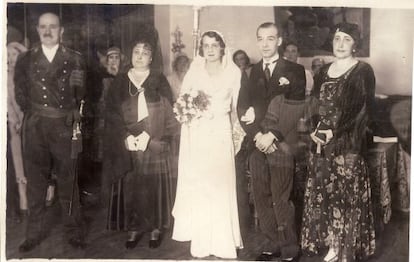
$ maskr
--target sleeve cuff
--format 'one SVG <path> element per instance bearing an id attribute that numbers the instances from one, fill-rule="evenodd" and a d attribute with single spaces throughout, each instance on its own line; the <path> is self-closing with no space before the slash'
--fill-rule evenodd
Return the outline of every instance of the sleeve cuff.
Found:
<path id="1" fill-rule="evenodd" d="M 273 135 L 275 140 L 278 142 L 282 142 L 284 141 L 284 137 L 282 133 L 281 132 L 277 130 L 271 130 L 273 129 L 269 130 L 269 133 Z"/>

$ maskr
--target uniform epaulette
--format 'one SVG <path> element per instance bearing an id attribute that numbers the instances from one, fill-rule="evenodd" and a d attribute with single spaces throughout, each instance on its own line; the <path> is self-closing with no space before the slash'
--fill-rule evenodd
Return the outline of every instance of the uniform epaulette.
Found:
<path id="1" fill-rule="evenodd" d="M 18 60 L 20 60 L 28 56 L 28 54 L 34 51 L 34 48 L 30 49 L 19 54 L 18 56 Z"/>
<path id="2" fill-rule="evenodd" d="M 37 53 L 40 49 L 40 47 L 38 46 L 34 46 L 36 47 L 31 48 L 29 51 Z"/>
<path id="3" fill-rule="evenodd" d="M 64 46 L 62 46 L 62 51 L 64 52 L 69 51 L 67 52 L 75 53 L 77 55 L 82 56 L 82 52 L 81 54 L 80 52 L 69 48 Z"/>

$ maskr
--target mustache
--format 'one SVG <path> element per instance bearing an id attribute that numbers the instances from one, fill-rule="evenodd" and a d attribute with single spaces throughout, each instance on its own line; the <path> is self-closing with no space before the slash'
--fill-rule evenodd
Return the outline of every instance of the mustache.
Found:
<path id="1" fill-rule="evenodd" d="M 43 35 L 43 37 L 47 37 L 51 38 L 53 36 L 51 34 L 47 33 Z"/>

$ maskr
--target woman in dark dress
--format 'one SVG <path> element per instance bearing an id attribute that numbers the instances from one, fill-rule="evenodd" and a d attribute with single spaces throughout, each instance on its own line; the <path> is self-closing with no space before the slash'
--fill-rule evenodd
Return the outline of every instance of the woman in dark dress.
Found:
<path id="1" fill-rule="evenodd" d="M 318 254 L 329 249 L 323 261 L 351 261 L 365 259 L 375 252 L 375 239 L 374 224 L 371 201 L 371 192 L 365 157 L 366 153 L 368 128 L 374 107 L 375 77 L 371 66 L 354 58 L 356 48 L 360 41 L 358 25 L 343 23 L 337 25 L 333 40 L 333 52 L 336 58 L 334 62 L 323 67 L 317 78 L 314 94 L 319 101 L 318 111 L 316 114 L 314 131 L 311 135 L 314 145 L 313 150 L 320 148 L 310 154 L 309 172 L 306 187 L 301 240 L 302 249 L 305 254 Z"/>
<path id="2" fill-rule="evenodd" d="M 111 175 L 113 184 L 121 181 L 122 188 L 112 190 L 113 194 L 118 194 L 118 208 L 114 210 L 112 202 L 109 212 L 109 217 L 113 217 L 112 213 L 116 211 L 118 219 L 124 214 L 124 221 L 119 225 L 128 231 L 128 238 L 125 244 L 126 248 L 134 248 L 142 236 L 147 232 L 151 233 L 149 247 L 154 248 L 160 245 L 163 231 L 170 226 L 172 199 L 171 195 L 170 166 L 170 145 L 171 139 L 178 130 L 178 123 L 175 119 L 172 109 L 172 95 L 170 87 L 166 79 L 162 74 L 150 69 L 154 49 L 150 42 L 139 40 L 132 44 L 131 56 L 132 68 L 126 73 L 118 74 L 108 92 L 107 101 L 106 131 L 105 172 Z"/>

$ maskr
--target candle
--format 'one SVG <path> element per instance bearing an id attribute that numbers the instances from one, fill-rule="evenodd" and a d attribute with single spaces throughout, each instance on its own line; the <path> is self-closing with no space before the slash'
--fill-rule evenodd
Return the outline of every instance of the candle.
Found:
<path id="1" fill-rule="evenodd" d="M 193 27 L 194 31 L 197 31 L 198 30 L 199 18 L 199 9 L 198 7 L 194 7 L 194 14 L 193 23 L 194 21 Z"/>

